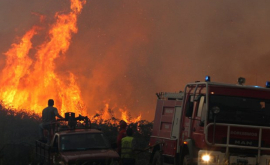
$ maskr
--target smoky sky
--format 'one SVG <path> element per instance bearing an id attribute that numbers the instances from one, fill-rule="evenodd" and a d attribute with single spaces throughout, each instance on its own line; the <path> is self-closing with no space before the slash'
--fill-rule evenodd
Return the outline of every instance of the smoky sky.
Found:
<path id="1" fill-rule="evenodd" d="M 154 119 L 156 92 L 177 92 L 184 89 L 186 83 L 198 80 L 203 81 L 206 74 L 210 75 L 212 81 L 230 83 L 235 84 L 239 76 L 246 77 L 246 85 L 257 85 L 264 86 L 266 80 L 270 80 L 269 70 L 270 50 L 270 1 L 260 0 L 261 1 L 228 0 L 212 1 L 157 0 L 88 0 L 78 18 L 78 33 L 73 34 L 70 47 L 66 54 L 56 60 L 56 73 L 63 75 L 71 72 L 75 74 L 82 93 L 82 97 L 90 113 L 103 108 L 105 103 L 109 103 L 110 107 L 117 113 L 119 108 L 128 109 L 134 117 L 141 113 L 143 119 L 150 120 Z M 69 11 L 69 0 L 0 0 L 0 64 L 3 68 L 6 57 L 2 54 L 7 51 L 12 43 L 17 42 L 19 38 L 35 24 L 46 28 L 53 22 L 55 13 Z M 38 15 L 46 16 L 45 22 L 40 23 Z M 39 43 L 42 35 L 32 39 Z"/>

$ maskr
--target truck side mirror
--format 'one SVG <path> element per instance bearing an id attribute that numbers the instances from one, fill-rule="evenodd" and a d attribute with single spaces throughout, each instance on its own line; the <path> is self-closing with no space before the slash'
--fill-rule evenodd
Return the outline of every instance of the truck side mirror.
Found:
<path id="1" fill-rule="evenodd" d="M 186 106 L 187 106 L 186 108 L 186 112 L 185 116 L 188 117 L 192 117 L 194 102 L 193 101 L 194 99 L 193 98 L 195 97 L 191 96 L 190 97 L 188 101 Z"/>
<path id="2" fill-rule="evenodd" d="M 193 102 L 189 102 L 187 106 L 187 108 L 185 116 L 188 117 L 192 117 L 193 109 L 194 103 Z"/>
<path id="3" fill-rule="evenodd" d="M 212 107 L 211 111 L 212 111 L 214 115 L 216 115 L 220 112 L 220 108 L 217 106 L 213 106 L 215 107 Z"/>

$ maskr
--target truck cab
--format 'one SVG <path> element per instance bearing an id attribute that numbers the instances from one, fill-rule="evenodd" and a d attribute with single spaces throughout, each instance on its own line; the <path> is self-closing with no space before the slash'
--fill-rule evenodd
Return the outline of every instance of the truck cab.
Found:
<path id="1" fill-rule="evenodd" d="M 246 86 L 240 83 L 236 84 L 228 84 L 207 81 L 203 82 L 188 83 L 183 92 L 175 93 L 159 93 L 158 97 L 154 122 L 153 130 L 149 145 L 152 146 L 150 164 L 194 164 L 205 165 L 211 164 L 215 165 L 219 164 L 246 165 L 251 164 L 269 165 L 270 155 L 270 138 L 267 137 L 270 135 L 270 89 L 265 87 L 251 86 Z"/>

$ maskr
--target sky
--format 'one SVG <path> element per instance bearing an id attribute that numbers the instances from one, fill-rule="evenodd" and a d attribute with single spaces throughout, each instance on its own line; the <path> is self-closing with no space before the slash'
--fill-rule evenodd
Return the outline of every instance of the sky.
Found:
<path id="1" fill-rule="evenodd" d="M 183 89 L 186 83 L 197 81 L 204 81 L 205 75 L 210 75 L 212 81 L 236 84 L 238 77 L 246 77 L 246 85 L 255 85 L 264 86 L 266 81 L 270 80 L 269 68 L 270 52 L 270 1 L 262 0 L 254 1 L 234 0 L 206 1 L 194 0 L 186 1 L 180 0 L 87 0 L 78 19 L 78 32 L 72 35 L 71 44 L 65 55 L 55 60 L 57 74 L 67 74 L 71 72 L 76 76 L 76 80 L 81 90 L 83 100 L 87 107 L 89 113 L 93 113 L 97 110 L 103 108 L 105 103 L 109 103 L 110 107 L 116 111 L 120 108 L 127 109 L 134 117 L 142 113 L 142 119 L 151 121 L 154 119 L 156 96 L 156 92 L 178 92 Z M 36 24 L 46 28 L 54 21 L 55 12 L 69 12 L 70 1 L 66 0 L 0 0 L 0 70 L 5 64 L 5 52 L 9 49 L 11 44 L 15 42 Z M 33 39 L 37 46 L 41 37 L 46 34 L 41 34 Z M 46 15 L 46 20 L 41 24 L 39 20 L 39 15 Z"/>

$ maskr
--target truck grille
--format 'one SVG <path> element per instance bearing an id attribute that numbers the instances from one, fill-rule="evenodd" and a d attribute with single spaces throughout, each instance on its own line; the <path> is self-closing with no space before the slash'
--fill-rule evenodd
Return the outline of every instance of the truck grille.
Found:
<path id="1" fill-rule="evenodd" d="M 238 148 L 255 149 L 266 150 L 270 150 L 270 148 L 267 144 L 266 146 L 265 143 L 262 139 L 262 131 L 265 130 L 270 130 L 270 128 L 268 127 L 254 126 L 240 125 L 230 124 L 220 123 L 216 123 L 215 125 L 220 126 L 227 127 L 226 130 L 226 138 L 224 138 L 222 143 L 219 143 L 217 140 L 214 144 L 210 142 L 209 143 L 208 135 L 208 131 L 209 127 L 214 125 L 213 123 L 211 123 L 206 126 L 206 133 L 205 131 L 206 137 L 205 137 L 207 145 L 213 145 L 222 147 L 233 148 Z M 240 127 L 244 128 L 257 129 L 258 131 L 258 135 L 256 138 L 252 139 L 241 139 L 233 137 L 232 136 L 230 132 L 230 129 L 234 127 L 236 127 L 240 128 Z"/>
<path id="2" fill-rule="evenodd" d="M 244 146 L 254 146 L 254 147 L 258 146 L 258 140 L 250 140 L 236 139 L 232 138 L 229 140 L 229 144 L 239 145 Z M 264 142 L 262 141 L 261 145 L 263 146 Z M 226 142 L 225 140 L 224 142 Z"/>

